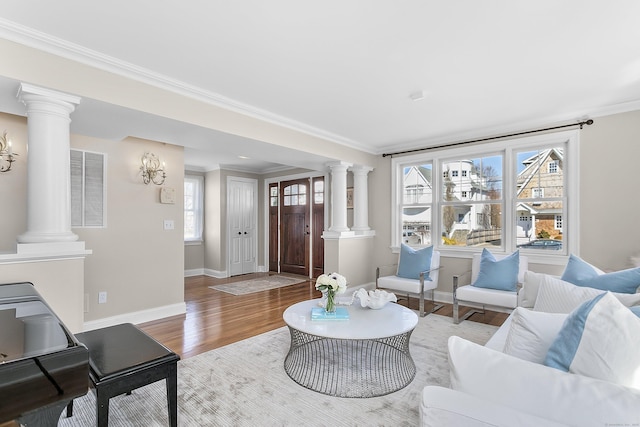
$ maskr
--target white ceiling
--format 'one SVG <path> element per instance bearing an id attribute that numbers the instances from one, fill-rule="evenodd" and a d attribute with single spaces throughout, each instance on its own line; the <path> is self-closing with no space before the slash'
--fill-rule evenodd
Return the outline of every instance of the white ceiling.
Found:
<path id="1" fill-rule="evenodd" d="M 538 1 L 512 0 L 401 0 L 326 0 L 318 3 L 295 0 L 154 0 L 91 2 L 80 0 L 4 0 L 0 12 L 0 35 L 17 40 L 15 34 L 37 38 L 41 46 L 62 47 L 79 55 L 90 53 L 206 94 L 219 103 L 356 148 L 376 154 L 578 120 L 600 114 L 640 108 L 640 2 L 633 0 L 544 0 Z M 219 164 L 262 172 L 282 166 L 282 152 L 272 153 L 274 146 L 85 100 L 73 117 L 74 132 L 117 138 L 129 135 L 185 145 L 185 162 L 207 169 Z M 313 167 L 326 159 L 288 150 L 286 165 Z M 409 95 L 423 90 L 425 98 L 414 102 Z M 0 89 L 11 90 L 12 81 L 0 81 Z M 261 160 L 240 162 L 238 154 Z M 94 115 L 101 109 L 109 114 Z"/>

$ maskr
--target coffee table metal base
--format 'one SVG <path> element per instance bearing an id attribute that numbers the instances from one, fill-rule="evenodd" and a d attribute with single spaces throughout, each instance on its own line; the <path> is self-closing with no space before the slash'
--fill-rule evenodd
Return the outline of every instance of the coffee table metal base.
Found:
<path id="1" fill-rule="evenodd" d="M 291 346 L 284 362 L 285 372 L 297 383 L 312 390 L 332 396 L 365 398 L 385 395 L 406 387 L 414 379 L 416 372 L 415 364 L 409 353 L 409 340 L 412 331 L 390 337 L 374 339 L 339 339 L 322 337 L 302 332 L 289 326 L 291 337 Z"/>

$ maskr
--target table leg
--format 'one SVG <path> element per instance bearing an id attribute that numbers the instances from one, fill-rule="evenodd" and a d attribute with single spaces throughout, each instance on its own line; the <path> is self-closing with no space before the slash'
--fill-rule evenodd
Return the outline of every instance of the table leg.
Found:
<path id="1" fill-rule="evenodd" d="M 169 420 L 170 427 L 177 427 L 177 363 L 174 362 L 169 365 L 167 371 L 166 385 L 167 395 L 168 408 Z"/>

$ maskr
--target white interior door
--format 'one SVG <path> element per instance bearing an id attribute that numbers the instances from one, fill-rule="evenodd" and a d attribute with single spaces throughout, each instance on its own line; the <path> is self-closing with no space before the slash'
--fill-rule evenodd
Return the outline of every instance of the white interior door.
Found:
<path id="1" fill-rule="evenodd" d="M 257 180 L 233 177 L 229 177 L 227 184 L 227 202 L 228 244 L 229 276 L 257 272 Z"/>

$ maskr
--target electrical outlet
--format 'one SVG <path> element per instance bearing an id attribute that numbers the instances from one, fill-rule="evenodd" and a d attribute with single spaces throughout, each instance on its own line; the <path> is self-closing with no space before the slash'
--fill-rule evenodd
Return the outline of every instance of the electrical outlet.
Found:
<path id="1" fill-rule="evenodd" d="M 98 303 L 101 304 L 107 303 L 107 292 L 105 291 L 101 291 L 103 292 L 99 292 L 98 297 Z"/>

